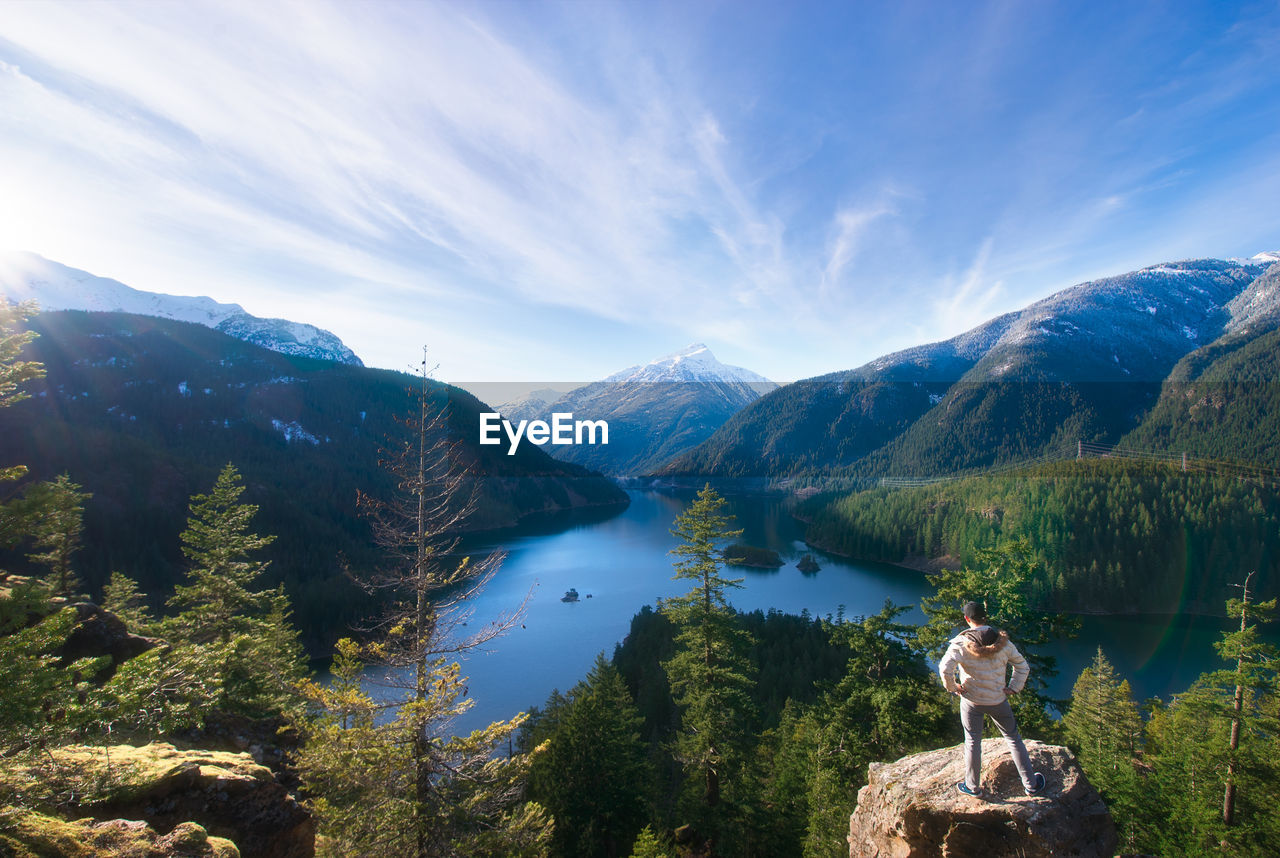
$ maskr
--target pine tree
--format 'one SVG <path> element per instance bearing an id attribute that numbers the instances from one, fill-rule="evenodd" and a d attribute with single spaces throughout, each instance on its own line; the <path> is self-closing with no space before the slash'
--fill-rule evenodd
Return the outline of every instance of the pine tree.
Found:
<path id="1" fill-rule="evenodd" d="M 788 700 L 783 708 L 778 726 L 763 733 L 752 757 L 753 777 L 757 784 L 756 791 L 759 797 L 752 807 L 749 821 L 756 854 L 773 858 L 799 858 L 803 853 L 803 843 L 809 815 L 808 791 L 807 787 L 811 757 L 816 740 L 815 720 L 808 711 Z"/>
<path id="2" fill-rule="evenodd" d="M 265 613 L 270 603 L 263 592 L 249 589 L 265 571 L 269 561 L 256 559 L 255 555 L 272 542 L 274 537 L 255 534 L 249 528 L 258 507 L 238 502 L 244 491 L 240 475 L 229 462 L 220 473 L 210 494 L 193 496 L 187 527 L 181 535 L 182 551 L 190 563 L 186 584 L 177 586 L 169 605 L 183 610 L 171 625 L 180 639 L 199 644 L 219 643 L 229 646 L 233 637 L 245 630 L 244 618 Z"/>
<path id="3" fill-rule="evenodd" d="M 269 564 L 255 556 L 275 538 L 257 535 L 249 527 L 258 507 L 239 502 L 245 488 L 235 467 L 228 463 L 220 473 L 210 494 L 193 496 L 187 528 L 181 533 L 182 549 L 190 563 L 186 583 L 176 587 L 168 605 L 182 609 L 176 616 L 165 619 L 161 625 L 162 636 L 181 646 L 194 647 L 216 677 L 220 696 L 208 704 L 212 710 L 256 717 L 268 717 L 288 712 L 301 703 L 297 687 L 305 675 L 305 664 L 297 633 L 288 621 L 289 605 L 282 589 L 264 590 L 250 589 Z"/>
<path id="4" fill-rule="evenodd" d="M 832 631 L 832 643 L 847 647 L 850 653 L 844 677 L 831 686 L 809 713 L 813 742 L 810 755 L 807 794 L 808 816 L 804 848 L 805 856 L 828 856 L 848 848 L 840 833 L 851 809 L 850 799 L 865 782 L 867 766 L 872 761 L 889 760 L 950 740 L 959 729 L 947 696 L 925 663 L 923 647 L 917 640 L 915 628 L 896 621 L 909 607 L 886 602 L 879 614 L 839 624 Z"/>
<path id="5" fill-rule="evenodd" d="M 80 582 L 72 567 L 72 555 L 79 549 L 83 525 L 83 502 L 93 495 L 79 491 L 82 487 L 71 481 L 68 475 L 62 474 L 52 481 L 36 484 L 28 489 L 22 503 L 24 514 L 29 522 L 28 529 L 36 551 L 28 555 L 29 559 L 48 568 L 47 582 L 55 596 L 71 599 Z"/>
<path id="6" fill-rule="evenodd" d="M 720 573 L 722 562 L 719 545 L 741 534 L 727 529 L 729 518 L 720 512 L 726 503 L 708 484 L 684 513 L 677 518 L 672 533 L 683 541 L 671 553 L 683 559 L 675 562 L 675 579 L 694 581 L 692 589 L 683 596 L 664 600 L 660 607 L 676 627 L 676 654 L 664 664 L 681 717 L 681 728 L 674 750 L 700 793 L 688 809 L 700 834 L 709 837 L 714 848 L 727 848 L 726 839 L 734 834 L 733 820 L 745 787 L 742 777 L 754 711 L 750 696 L 752 667 L 746 652 L 750 645 L 749 635 L 735 623 L 726 592 L 741 585 L 742 579 L 726 579 Z M 728 807 L 721 807 L 724 792 L 729 799 Z"/>
<path id="7" fill-rule="evenodd" d="M 1234 824 L 1234 815 L 1241 734 L 1246 696 L 1253 697 L 1275 691 L 1277 648 L 1258 640 L 1258 622 L 1269 620 L 1276 610 L 1276 599 L 1251 603 L 1251 584 L 1256 573 L 1250 572 L 1242 588 L 1242 598 L 1229 600 L 1227 606 L 1228 616 L 1241 620 L 1238 632 L 1227 634 L 1216 646 L 1222 659 L 1236 662 L 1227 769 L 1225 780 L 1222 816 L 1223 824 L 1228 827 Z"/>
<path id="8" fill-rule="evenodd" d="M 640 732 L 642 720 L 617 669 L 600 655 L 585 680 L 577 684 L 559 706 L 554 724 L 530 768 L 529 795 L 552 814 L 556 822 L 553 842 L 558 855 L 619 857 L 636 836 L 646 816 L 646 798 L 652 776 Z"/>
<path id="9" fill-rule="evenodd" d="M 634 843 L 629 858 L 674 858 L 674 852 L 653 830 L 649 825 L 641 830 Z"/>
<path id="10" fill-rule="evenodd" d="M 1056 675 L 1055 659 L 1042 653 L 1040 648 L 1054 638 L 1072 636 L 1079 627 L 1078 619 L 1033 607 L 1028 596 L 1040 566 L 1027 540 L 1017 540 L 997 548 L 978 551 L 976 564 L 958 570 L 947 569 L 928 577 L 935 588 L 934 595 L 923 597 L 921 606 L 928 619 L 919 632 L 919 639 L 929 653 L 939 658 L 962 623 L 961 612 L 963 604 L 971 600 L 984 604 L 991 625 L 1006 631 L 1030 665 L 1031 672 L 1024 692 L 1011 699 L 1022 733 L 1049 738 L 1058 735 L 1059 725 L 1048 717 L 1045 710 L 1048 701 L 1041 692 L 1049 678 Z"/>
<path id="11" fill-rule="evenodd" d="M 76 612 L 69 608 L 44 616 L 33 624 L 30 618 L 49 613 L 49 589 L 42 581 L 21 581 L 0 572 L 0 677 L 0 757 L 51 744 L 68 731 L 68 711 L 88 687 L 81 677 L 94 675 L 103 665 L 104 659 L 84 659 L 62 667 L 54 653 L 66 639 L 76 622 Z M 41 363 L 20 360 L 21 352 L 36 334 L 21 328 L 26 319 L 36 312 L 35 304 L 13 304 L 0 295 L 0 408 L 11 406 L 28 397 L 21 385 L 45 374 Z M 39 517 L 34 515 L 37 504 L 30 498 L 0 504 L 0 545 L 15 545 L 32 535 L 40 539 Z M 55 558 L 67 560 L 61 582 L 68 593 L 75 583 L 69 572 L 69 558 L 75 539 L 65 542 L 66 552 L 54 551 L 58 541 L 51 536 L 37 545 L 45 546 Z M 0 467 L 0 484 L 20 479 L 28 470 L 22 465 Z M 14 797 L 0 794 L 0 804 L 8 804 Z M 68 521 L 67 528 L 79 533 Z"/>
<path id="12" fill-rule="evenodd" d="M 0 407 L 8 407 L 30 396 L 21 387 L 28 381 L 43 377 L 45 368 L 38 362 L 21 360 L 21 354 L 26 345 L 36 337 L 35 333 L 22 327 L 26 320 L 37 313 L 37 307 L 33 302 L 13 303 L 0 295 Z"/>
<path id="13" fill-rule="evenodd" d="M 415 417 L 405 423 L 410 431 L 388 456 L 388 465 L 403 492 L 392 498 L 361 497 L 379 543 L 389 558 L 388 564 L 365 579 L 368 589 L 381 593 L 389 610 L 372 630 L 362 659 L 377 666 L 387 686 L 377 711 L 394 713 L 392 719 L 373 722 L 358 717 L 346 727 L 336 724 L 334 704 L 347 698 L 326 697 L 313 687 L 307 692 L 318 708 L 298 767 L 339 855 L 453 856 L 478 855 L 538 856 L 545 852 L 552 827 L 540 805 L 521 800 L 529 755 L 502 758 L 495 753 L 519 727 L 524 716 L 494 723 L 467 736 L 452 736 L 453 720 L 472 706 L 457 657 L 487 643 L 516 623 L 523 607 L 482 627 L 467 626 L 466 603 L 489 581 L 503 559 L 499 552 L 475 561 L 457 554 L 459 532 L 476 505 L 474 488 L 448 428 L 448 394 L 430 382 L 424 361 Z"/>
<path id="14" fill-rule="evenodd" d="M 0 754 L 7 755 L 53 744 L 70 730 L 68 714 L 87 685 L 81 678 L 95 674 L 108 658 L 84 659 L 65 667 L 58 666 L 60 659 L 54 654 L 76 625 L 77 615 L 73 608 L 65 608 L 28 627 L 0 637 Z"/>
<path id="15" fill-rule="evenodd" d="M 1136 704 L 1132 699 L 1129 682 L 1118 677 L 1100 646 L 1091 665 L 1083 670 L 1074 685 L 1070 707 L 1062 721 L 1069 743 L 1078 750 L 1081 763 L 1092 784 L 1098 789 L 1110 807 L 1118 829 L 1129 851 L 1137 851 L 1148 842 L 1141 810 L 1141 779 L 1135 767 L 1143 736 L 1143 724 Z"/>
<path id="16" fill-rule="evenodd" d="M 146 634 L 156 622 L 148 606 L 146 596 L 140 591 L 136 581 L 115 570 L 110 576 L 103 590 L 102 607 L 119 617 L 133 633 Z"/>
<path id="17" fill-rule="evenodd" d="M 1147 759 L 1155 771 L 1154 796 L 1146 803 L 1162 854 L 1246 856 L 1280 854 L 1280 817 L 1274 811 L 1280 804 L 1280 693 L 1277 672 L 1280 659 L 1275 647 L 1259 639 L 1260 626 L 1274 608 L 1274 602 L 1253 602 L 1247 587 L 1243 598 L 1228 600 L 1228 613 L 1242 622 L 1239 630 L 1226 633 L 1216 645 L 1221 657 L 1235 663 L 1231 668 L 1202 674 L 1190 689 L 1154 713 L 1147 726 Z"/>

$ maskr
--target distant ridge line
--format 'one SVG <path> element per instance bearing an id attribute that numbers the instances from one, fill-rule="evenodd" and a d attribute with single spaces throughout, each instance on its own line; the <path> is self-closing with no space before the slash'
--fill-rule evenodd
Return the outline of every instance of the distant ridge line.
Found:
<path id="1" fill-rule="evenodd" d="M 1106 458 L 1145 461 L 1167 464 L 1188 472 L 1212 473 L 1257 481 L 1261 483 L 1280 482 L 1280 469 L 1257 464 L 1193 456 L 1185 451 L 1147 450 L 1103 445 L 1079 441 L 1076 445 L 1064 447 L 1037 457 L 1011 462 L 985 469 L 940 476 L 887 476 L 879 478 L 878 485 L 884 488 L 905 488 L 922 487 L 977 476 L 985 476 L 1024 470 L 1055 462 L 1091 458 Z"/>

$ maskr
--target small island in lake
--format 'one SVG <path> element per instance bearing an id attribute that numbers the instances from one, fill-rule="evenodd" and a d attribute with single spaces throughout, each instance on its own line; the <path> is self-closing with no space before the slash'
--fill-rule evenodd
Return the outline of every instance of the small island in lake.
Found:
<path id="1" fill-rule="evenodd" d="M 821 567 L 816 560 L 810 553 L 805 553 L 797 564 L 797 568 L 803 573 L 809 574 L 819 571 Z"/>
<path id="2" fill-rule="evenodd" d="M 579 601 L 579 595 L 575 588 L 570 588 L 561 599 L 562 602 L 575 602 Z"/>
<path id="3" fill-rule="evenodd" d="M 774 550 L 737 543 L 727 547 L 723 553 L 724 561 L 730 565 L 763 568 L 779 568 L 785 564 L 779 554 Z"/>

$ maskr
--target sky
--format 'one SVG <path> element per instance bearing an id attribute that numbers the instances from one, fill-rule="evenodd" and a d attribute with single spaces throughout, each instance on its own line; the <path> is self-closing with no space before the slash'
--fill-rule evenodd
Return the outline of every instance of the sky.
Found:
<path id="1" fill-rule="evenodd" d="M 313 323 L 337 333 L 369 366 L 414 368 L 425 343 L 447 382 L 585 382 L 703 341 L 719 358 L 782 382 L 857 366 L 893 350 L 946 338 L 1074 283 L 1180 258 L 1247 256 L 1280 248 L 1280 3 L 842 2 L 377 2 L 72 2 L 0 0 L 0 250 L 26 250 L 146 290 L 240 303 L 250 314 Z"/>

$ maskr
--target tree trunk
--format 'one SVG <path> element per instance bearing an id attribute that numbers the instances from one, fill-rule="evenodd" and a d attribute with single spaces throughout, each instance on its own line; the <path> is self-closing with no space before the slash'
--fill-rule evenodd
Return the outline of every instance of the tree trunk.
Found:
<path id="1" fill-rule="evenodd" d="M 1243 653 L 1237 658 L 1237 684 L 1235 690 L 1233 711 L 1230 736 L 1228 760 L 1222 815 L 1224 825 L 1231 826 L 1233 822 L 1236 791 L 1235 781 L 1243 705 Z M 1255 572 L 1251 572 L 1247 577 L 1243 590 L 1240 631 L 1245 633 L 1247 625 L 1247 616 L 1250 592 L 1250 584 Z"/>
<path id="2" fill-rule="evenodd" d="M 424 347 L 418 446 L 418 469 L 415 489 L 417 496 L 415 588 L 416 586 L 415 647 L 414 653 L 416 678 L 415 701 L 419 708 L 419 717 L 414 720 L 413 752 L 415 779 L 415 826 L 417 858 L 430 858 L 430 816 L 428 812 L 432 786 L 430 749 L 426 735 L 425 708 L 428 698 L 426 649 L 431 621 L 426 578 L 427 551 L 426 540 L 427 515 L 426 510 L 427 394 L 426 351 Z"/>

